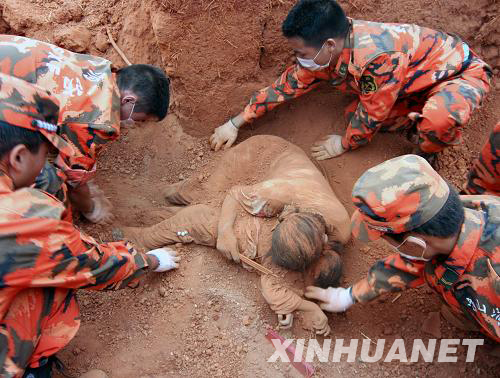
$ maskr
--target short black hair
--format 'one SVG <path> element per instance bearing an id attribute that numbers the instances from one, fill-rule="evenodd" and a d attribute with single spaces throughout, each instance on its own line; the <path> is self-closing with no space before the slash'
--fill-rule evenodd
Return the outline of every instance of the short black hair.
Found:
<path id="1" fill-rule="evenodd" d="M 134 109 L 135 112 L 141 112 L 158 117 L 160 121 L 167 115 L 170 101 L 170 81 L 167 75 L 158 67 L 146 64 L 135 64 L 123 68 L 117 71 L 117 85 L 121 91 L 129 90 L 138 96 Z"/>
<path id="2" fill-rule="evenodd" d="M 282 25 L 282 32 L 286 38 L 301 37 L 308 46 L 321 47 L 328 38 L 344 38 L 349 30 L 349 22 L 341 6 L 335 0 L 300 0 L 290 11 Z"/>
<path id="3" fill-rule="evenodd" d="M 458 234 L 461 229 L 465 216 L 464 208 L 457 191 L 453 186 L 448 183 L 448 186 L 450 190 L 448 198 L 444 205 L 435 216 L 425 223 L 407 232 L 398 234 L 387 234 L 398 242 L 403 242 L 407 234 L 414 233 L 443 238 L 447 238 Z"/>
<path id="4" fill-rule="evenodd" d="M 30 152 L 37 153 L 43 143 L 48 143 L 47 139 L 39 132 L 15 126 L 3 121 L 0 121 L 0 158 L 4 157 L 9 152 L 17 145 L 22 144 L 26 146 Z"/>

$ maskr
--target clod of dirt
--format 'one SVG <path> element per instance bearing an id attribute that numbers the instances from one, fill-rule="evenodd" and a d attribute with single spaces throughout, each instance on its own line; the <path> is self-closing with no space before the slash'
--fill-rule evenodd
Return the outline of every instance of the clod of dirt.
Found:
<path id="1" fill-rule="evenodd" d="M 107 378 L 107 376 L 105 372 L 101 370 L 94 369 L 87 372 L 80 376 L 80 378 Z"/>
<path id="2" fill-rule="evenodd" d="M 436 338 L 441 338 L 441 324 L 440 313 L 438 312 L 430 312 L 427 317 L 424 321 L 422 327 L 422 331 Z"/>
<path id="3" fill-rule="evenodd" d="M 385 335 L 390 335 L 394 333 L 392 332 L 394 332 L 392 327 L 390 326 L 386 326 L 383 331 L 384 336 Z"/>
<path id="4" fill-rule="evenodd" d="M 5 33 L 10 29 L 10 25 L 5 21 L 2 15 L 2 11 L 0 9 L 0 33 Z"/>
<path id="5" fill-rule="evenodd" d="M 99 51 L 104 52 L 106 51 L 109 45 L 109 41 L 108 38 L 105 33 L 101 31 L 97 34 L 94 45 Z"/>
<path id="6" fill-rule="evenodd" d="M 246 315 L 244 317 L 243 315 L 243 319 L 242 322 L 244 326 L 249 326 L 251 324 L 251 320 L 250 316 Z"/>
<path id="7" fill-rule="evenodd" d="M 54 32 L 54 42 L 60 46 L 67 49 L 80 53 L 87 51 L 90 45 L 91 41 L 91 34 L 89 30 L 83 25 L 79 25 L 74 27 L 68 27 L 62 28 Z"/>

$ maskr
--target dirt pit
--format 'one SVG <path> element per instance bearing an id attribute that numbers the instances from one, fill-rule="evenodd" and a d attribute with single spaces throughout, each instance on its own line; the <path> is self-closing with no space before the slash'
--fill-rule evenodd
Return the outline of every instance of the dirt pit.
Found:
<path id="1" fill-rule="evenodd" d="M 115 38 L 132 62 L 161 65 L 172 77 L 173 98 L 170 115 L 161 124 L 149 124 L 124 131 L 119 141 L 110 145 L 99 161 L 99 182 L 114 203 L 118 225 L 150 225 L 160 220 L 159 215 L 165 206 L 161 194 L 164 186 L 195 175 L 199 177 L 217 155 L 208 149 L 208 136 L 213 129 L 241 109 L 252 92 L 270 83 L 291 60 L 291 53 L 280 33 L 280 24 L 294 1 L 286 0 L 249 1 L 245 0 L 81 0 L 3 0 L 0 6 L 0 32 L 23 35 L 56 43 L 64 47 L 107 57 L 120 67 L 123 63 L 107 41 L 104 27 L 109 26 Z M 215 251 L 197 246 L 179 246 L 183 261 L 180 270 L 167 274 L 151 274 L 139 289 L 104 293 L 80 292 L 82 326 L 77 336 L 60 355 L 75 375 L 93 368 L 103 369 L 112 377 L 293 377 L 300 376 L 290 364 L 266 362 L 275 349 L 264 337 L 267 326 L 276 327 L 276 319 L 260 295 L 257 276 L 229 263 Z M 499 5 L 496 0 L 458 1 L 451 2 L 428 0 L 351 0 L 340 2 L 351 17 L 378 21 L 415 23 L 459 34 L 491 64 L 498 80 L 500 37 Z M 356 306 L 344 315 L 329 315 L 334 339 L 386 339 L 385 356 L 394 339 L 403 338 L 408 352 L 416 339 L 436 338 L 422 331 L 422 325 L 430 313 L 439 311 L 440 301 L 429 288 L 405 291 L 401 296 L 387 295 L 366 306 Z M 351 99 L 326 86 L 272 112 L 244 131 L 239 140 L 255 134 L 271 134 L 283 137 L 307 151 L 315 140 L 334 131 L 343 132 L 343 108 Z M 317 377 L 348 377 L 497 376 L 499 360 L 487 353 L 488 345 L 479 348 L 474 363 L 465 363 L 466 347 L 458 347 L 458 363 L 410 363 L 389 362 L 367 363 L 361 361 L 333 363 L 314 363 Z M 412 150 L 398 135 L 381 134 L 367 147 L 321 164 L 339 198 L 351 213 L 350 192 L 353 184 L 365 169 L 390 158 Z M 439 159 L 439 173 L 459 187 L 463 184 L 467 170 L 498 118 L 500 94 L 498 81 L 487 100 L 464 130 L 464 144 L 445 152 Z M 350 284 L 364 276 L 372 263 L 389 252 L 378 244 L 366 246 L 352 242 L 343 255 L 345 267 L 344 284 Z M 441 319 L 441 338 L 483 338 L 478 334 L 461 332 Z M 315 338 L 302 328 L 298 317 L 292 330 L 279 331 L 286 338 Z M 110 240 L 110 227 L 82 225 L 84 229 L 101 241 Z"/>

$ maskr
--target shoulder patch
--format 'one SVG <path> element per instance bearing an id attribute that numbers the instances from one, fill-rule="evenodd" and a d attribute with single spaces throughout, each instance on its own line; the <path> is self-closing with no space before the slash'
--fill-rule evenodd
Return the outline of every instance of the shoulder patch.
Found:
<path id="1" fill-rule="evenodd" d="M 360 80 L 360 89 L 363 94 L 367 94 L 373 92 L 374 92 L 378 89 L 374 77 L 370 75 L 363 75 Z"/>

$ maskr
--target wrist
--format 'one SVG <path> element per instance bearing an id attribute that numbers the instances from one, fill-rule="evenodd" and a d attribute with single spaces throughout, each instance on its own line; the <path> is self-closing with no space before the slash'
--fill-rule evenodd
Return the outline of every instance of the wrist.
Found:
<path id="1" fill-rule="evenodd" d="M 240 127 L 241 126 L 237 124 L 233 119 L 234 118 L 230 118 L 229 121 L 232 125 L 234 127 L 235 127 L 238 131 Z"/>
<path id="2" fill-rule="evenodd" d="M 353 294 L 353 288 L 351 285 L 348 289 L 348 291 L 350 298 L 352 302 L 352 304 L 358 303 L 357 302 L 357 301 Z"/>
<path id="3" fill-rule="evenodd" d="M 159 261 L 158 257 L 152 254 L 146 254 L 146 258 L 148 265 L 151 270 L 156 270 L 159 266 Z"/>

